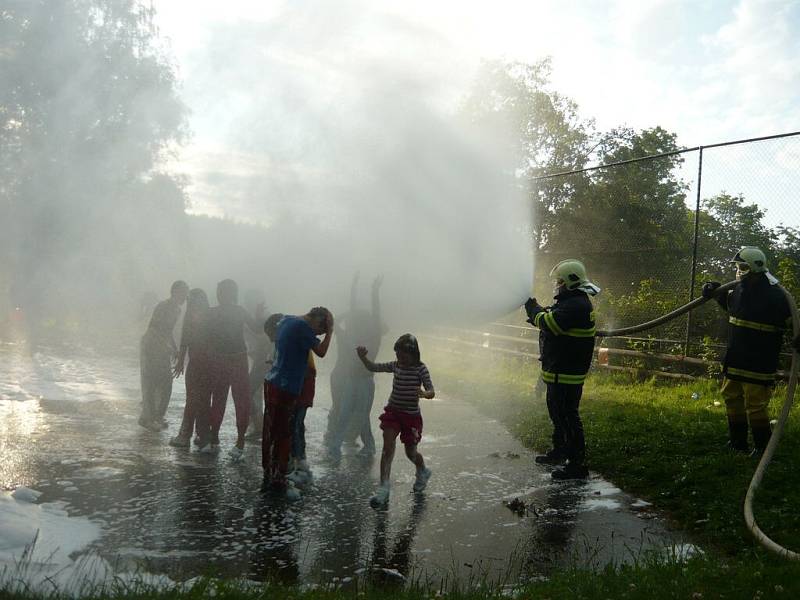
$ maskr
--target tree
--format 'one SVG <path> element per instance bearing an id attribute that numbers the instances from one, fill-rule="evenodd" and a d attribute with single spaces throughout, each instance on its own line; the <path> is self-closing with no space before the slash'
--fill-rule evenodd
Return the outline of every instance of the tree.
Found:
<path id="1" fill-rule="evenodd" d="M 7 293 L 29 308 L 50 311 L 74 300 L 86 301 L 91 286 L 114 288 L 116 292 L 127 293 L 147 283 L 108 275 L 116 260 L 127 263 L 143 247 L 167 257 L 169 243 L 151 233 L 161 230 L 159 223 L 182 218 L 185 200 L 182 190 L 156 196 L 162 202 L 152 210 L 138 210 L 156 187 L 180 186 L 180 181 L 158 171 L 169 148 L 186 137 L 185 108 L 177 96 L 174 70 L 157 41 L 152 7 L 133 0 L 33 0 L 26 2 L 0 2 L 0 153 L 0 202 L 4 211 L 2 237 L 5 243 Z M 138 273 L 155 273 L 138 267 Z"/>
<path id="2" fill-rule="evenodd" d="M 786 257 L 800 265 L 800 229 L 783 225 L 778 225 L 774 231 L 777 239 L 776 248 L 776 253 L 782 257 Z"/>
<path id="3" fill-rule="evenodd" d="M 796 298 L 800 298 L 800 231 L 796 228 L 780 225 L 774 229 L 777 239 L 775 252 L 778 265 L 777 273 L 779 278 L 786 288 L 790 290 Z"/>
<path id="4" fill-rule="evenodd" d="M 484 63 L 477 77 L 474 88 L 464 102 L 463 111 L 472 122 L 499 133 L 498 137 L 506 143 L 505 153 L 513 158 L 508 170 L 515 173 L 520 186 L 526 189 L 531 199 L 532 221 L 532 242 L 535 250 L 542 248 L 557 225 L 555 217 L 557 212 L 571 197 L 582 182 L 581 178 L 536 180 L 537 175 L 579 169 L 585 166 L 591 152 L 593 122 L 580 119 L 577 106 L 573 101 L 549 88 L 551 63 L 548 58 L 532 64 L 496 61 Z"/>
<path id="5" fill-rule="evenodd" d="M 740 248 L 747 245 L 757 246 L 764 251 L 770 264 L 775 264 L 775 245 L 777 241 L 776 232 L 769 229 L 763 222 L 766 213 L 755 204 L 746 204 L 745 198 L 741 195 L 734 196 L 723 192 L 703 202 L 699 221 L 698 242 L 698 272 L 717 278 L 730 278 L 732 274 L 730 261 Z"/>
<path id="6" fill-rule="evenodd" d="M 684 283 L 688 275 L 689 233 L 687 229 L 685 197 L 687 186 L 677 176 L 677 169 L 683 161 L 681 155 L 673 154 L 664 157 L 592 171 L 574 195 L 553 213 L 558 225 L 544 249 L 555 256 L 570 255 L 583 258 L 598 279 L 624 293 L 642 280 L 669 278 L 672 286 L 680 277 Z M 659 127 L 637 131 L 627 128 L 615 129 L 602 136 L 597 147 L 598 163 L 605 164 L 675 152 L 678 148 L 675 135 Z"/>

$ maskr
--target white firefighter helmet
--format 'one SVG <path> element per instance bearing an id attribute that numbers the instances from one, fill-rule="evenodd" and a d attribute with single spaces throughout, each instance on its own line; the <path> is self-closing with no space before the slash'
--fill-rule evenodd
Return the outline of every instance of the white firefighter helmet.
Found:
<path id="1" fill-rule="evenodd" d="M 568 259 L 560 262 L 554 266 L 550 273 L 550 277 L 562 281 L 567 289 L 572 290 L 588 282 L 585 266 L 579 261 L 575 259 Z"/>
<path id="2" fill-rule="evenodd" d="M 748 265 L 744 270 L 748 270 L 754 273 L 762 273 L 768 271 L 766 257 L 763 251 L 757 247 L 753 246 L 745 246 L 738 251 L 730 262 L 738 266 Z"/>

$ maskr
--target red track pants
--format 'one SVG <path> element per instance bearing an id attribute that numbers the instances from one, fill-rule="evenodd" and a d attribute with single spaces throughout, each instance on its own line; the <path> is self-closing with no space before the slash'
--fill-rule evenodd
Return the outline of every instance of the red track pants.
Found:
<path id="1" fill-rule="evenodd" d="M 298 397 L 268 383 L 265 386 L 265 403 L 266 407 L 262 435 L 262 466 L 264 470 L 265 478 L 269 478 L 274 484 L 285 485 L 291 448 L 291 430 L 290 423 Z"/>

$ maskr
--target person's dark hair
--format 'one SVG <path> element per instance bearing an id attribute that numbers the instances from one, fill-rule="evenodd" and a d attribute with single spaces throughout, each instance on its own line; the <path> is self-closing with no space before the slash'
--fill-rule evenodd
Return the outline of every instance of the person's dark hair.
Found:
<path id="1" fill-rule="evenodd" d="M 419 347 L 416 337 L 409 333 L 407 333 L 400 336 L 394 344 L 394 352 L 403 352 L 411 355 L 415 364 L 421 363 L 421 359 Z"/>
<path id="2" fill-rule="evenodd" d="M 269 335 L 269 332 L 275 330 L 279 322 L 284 316 L 283 314 L 279 313 L 274 313 L 269 316 L 264 323 L 264 333 Z"/>
<path id="3" fill-rule="evenodd" d="M 194 288 L 189 291 L 187 302 L 187 312 L 191 311 L 193 312 L 208 309 L 210 305 L 206 293 L 201 288 Z"/>
<path id="4" fill-rule="evenodd" d="M 328 317 L 329 312 L 327 308 L 319 306 L 311 309 L 307 315 L 311 318 L 316 319 L 318 318 L 322 320 L 321 324 L 323 328 L 327 327 L 327 323 Z"/>
<path id="5" fill-rule="evenodd" d="M 177 292 L 182 289 L 188 292 L 189 288 L 188 284 L 182 280 L 177 280 L 172 283 L 170 290 L 170 294 L 173 295 Z"/>
<path id="6" fill-rule="evenodd" d="M 224 296 L 229 297 L 234 305 L 238 302 L 238 285 L 234 280 L 230 279 L 221 280 L 217 285 L 217 297 L 218 301 Z"/>

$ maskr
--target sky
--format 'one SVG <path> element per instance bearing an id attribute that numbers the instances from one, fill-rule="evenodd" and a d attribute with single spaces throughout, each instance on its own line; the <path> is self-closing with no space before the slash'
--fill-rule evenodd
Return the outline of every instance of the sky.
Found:
<path id="1" fill-rule="evenodd" d="M 169 41 L 183 85 L 182 94 L 191 110 L 192 141 L 181 150 L 174 168 L 191 176 L 192 211 L 262 222 L 270 220 L 264 211 L 252 210 L 247 192 L 224 190 L 224 174 L 277 176 L 322 168 L 308 148 L 318 146 L 314 140 L 303 140 L 303 124 L 291 120 L 291 106 L 297 99 L 275 90 L 283 81 L 272 70 L 277 63 L 305 73 L 304 90 L 312 90 L 321 107 L 336 105 L 336 95 L 357 72 L 345 66 L 365 53 L 371 60 L 358 75 L 371 74 L 383 64 L 403 64 L 401 76 L 413 68 L 425 73 L 415 81 L 431 101 L 446 104 L 464 90 L 479 59 L 501 58 L 532 62 L 548 56 L 553 60 L 552 87 L 576 101 L 583 117 L 594 119 L 599 130 L 626 125 L 637 129 L 659 125 L 678 134 L 679 145 L 691 146 L 800 130 L 800 2 L 760 0 L 716 1 L 695 0 L 513 1 L 475 2 L 459 0 L 385 2 L 232 0 L 224 2 L 189 0 L 159 0 L 156 4 L 160 31 Z M 784 220 L 781 202 L 794 193 L 794 182 L 787 176 L 800 166 L 800 139 L 708 154 L 704 190 L 742 192 L 768 207 L 774 220 Z M 267 143 L 248 133 L 248 118 L 269 126 L 275 135 Z M 687 157 L 686 175 L 693 178 L 697 161 Z M 766 186 L 759 178 L 767 168 L 772 176 Z M 282 102 L 283 110 L 273 111 L 262 106 Z"/>

